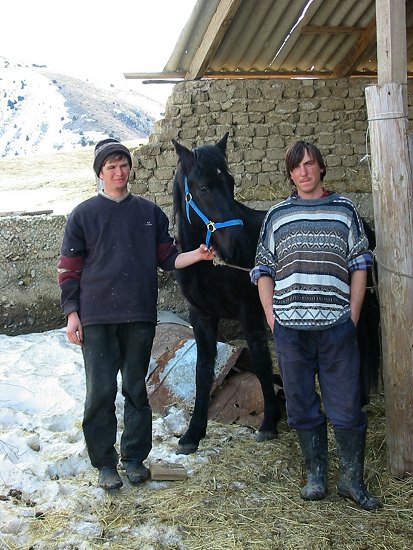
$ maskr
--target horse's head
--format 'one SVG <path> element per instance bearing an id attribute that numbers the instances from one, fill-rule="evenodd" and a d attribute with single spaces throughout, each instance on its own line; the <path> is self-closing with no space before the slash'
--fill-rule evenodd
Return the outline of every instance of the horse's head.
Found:
<path id="1" fill-rule="evenodd" d="M 226 154 L 226 148 L 228 133 L 217 143 L 199 146 L 191 151 L 176 141 L 172 140 L 179 159 L 178 167 L 174 179 L 174 213 L 178 220 L 179 242 L 185 249 L 189 249 L 203 242 L 212 245 L 220 258 L 229 262 L 242 262 L 242 249 L 246 244 L 244 222 L 240 215 L 239 204 L 234 199 L 234 179 L 228 169 Z"/>
<path id="2" fill-rule="evenodd" d="M 197 198 L 204 205 L 210 207 L 215 213 L 217 205 L 215 199 L 220 194 L 225 195 L 226 202 L 232 202 L 234 199 L 234 180 L 228 169 L 226 154 L 226 148 L 228 135 L 228 131 L 217 144 L 210 144 L 197 147 L 191 151 L 173 139 L 172 140 L 176 152 L 179 158 L 178 166 L 174 181 L 174 211 L 178 216 L 181 209 L 183 199 L 185 201 L 184 178 L 187 178 L 188 184 L 193 197 Z"/>

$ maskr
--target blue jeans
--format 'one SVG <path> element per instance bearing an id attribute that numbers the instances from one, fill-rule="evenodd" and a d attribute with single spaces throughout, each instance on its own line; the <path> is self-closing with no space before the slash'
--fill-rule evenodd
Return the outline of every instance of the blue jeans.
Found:
<path id="1" fill-rule="evenodd" d="M 288 423 L 292 428 L 303 430 L 313 428 L 324 422 L 326 414 L 334 428 L 363 429 L 367 428 L 367 418 L 361 407 L 360 388 L 360 362 L 357 341 L 357 332 L 354 323 L 350 319 L 341 324 L 322 330 L 300 330 L 284 327 L 276 322 L 274 328 L 274 339 L 286 400 Z M 316 388 L 316 377 L 317 375 L 324 407 L 325 415 L 321 407 L 321 400 Z"/>
<path id="2" fill-rule="evenodd" d="M 116 466 L 119 457 L 115 449 L 117 431 L 117 420 L 115 410 L 115 401 L 117 393 L 117 375 L 120 370 L 122 377 L 122 393 L 125 399 L 124 406 L 124 427 L 120 443 L 121 457 L 122 461 L 140 463 L 147 458 L 152 446 L 152 414 L 147 395 L 145 379 L 147 374 L 155 331 L 155 324 L 146 322 L 84 326 L 84 343 L 82 347 L 86 377 L 86 395 L 83 422 L 83 430 L 90 459 L 93 466 L 99 468 L 106 466 Z"/>

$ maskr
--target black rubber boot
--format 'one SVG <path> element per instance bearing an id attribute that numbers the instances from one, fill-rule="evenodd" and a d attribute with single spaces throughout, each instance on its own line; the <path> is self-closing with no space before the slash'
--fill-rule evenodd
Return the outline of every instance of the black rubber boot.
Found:
<path id="1" fill-rule="evenodd" d="M 337 486 L 337 490 L 338 494 L 352 500 L 361 506 L 365 510 L 374 510 L 383 506 L 380 500 L 370 495 L 367 490 L 364 483 L 364 461 L 366 437 L 366 430 L 335 429 L 335 434 L 339 459 L 339 478 Z"/>
<path id="2" fill-rule="evenodd" d="M 143 482 L 150 478 L 150 474 L 149 469 L 145 467 L 142 463 L 124 462 L 124 465 L 127 477 L 132 484 L 138 484 Z"/>
<path id="3" fill-rule="evenodd" d="M 117 489 L 122 487 L 123 483 L 117 471 L 116 467 L 103 467 L 99 469 L 99 473 L 98 480 L 99 486 L 106 490 L 110 490 Z"/>
<path id="4" fill-rule="evenodd" d="M 326 422 L 309 430 L 296 430 L 297 432 L 300 445 L 304 458 L 307 471 L 307 484 L 301 489 L 300 496 L 305 500 L 320 500 L 324 498 L 327 490 L 328 468 L 328 455 L 327 432 Z"/>

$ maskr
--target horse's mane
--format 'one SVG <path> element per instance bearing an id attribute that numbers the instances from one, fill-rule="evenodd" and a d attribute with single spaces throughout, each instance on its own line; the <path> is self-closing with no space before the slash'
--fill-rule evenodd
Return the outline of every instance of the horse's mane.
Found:
<path id="1" fill-rule="evenodd" d="M 205 173 L 216 172 L 217 169 L 223 172 L 230 176 L 226 157 L 220 148 L 215 145 L 210 145 L 206 144 L 195 148 L 192 152 L 194 156 L 196 172 L 203 172 Z"/>

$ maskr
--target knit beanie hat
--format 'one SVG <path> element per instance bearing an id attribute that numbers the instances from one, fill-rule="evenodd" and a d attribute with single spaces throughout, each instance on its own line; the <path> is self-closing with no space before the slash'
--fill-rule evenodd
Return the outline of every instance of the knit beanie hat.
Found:
<path id="1" fill-rule="evenodd" d="M 94 153 L 95 157 L 94 159 L 93 168 L 95 173 L 98 178 L 101 171 L 104 163 L 107 157 L 113 154 L 117 154 L 126 156 L 128 160 L 130 168 L 132 167 L 132 160 L 130 152 L 128 148 L 121 144 L 118 140 L 112 138 L 108 138 L 98 142 L 95 147 Z"/>

